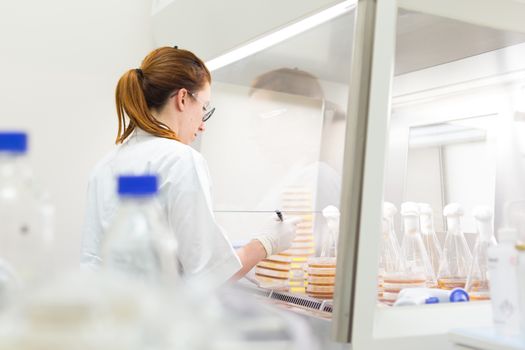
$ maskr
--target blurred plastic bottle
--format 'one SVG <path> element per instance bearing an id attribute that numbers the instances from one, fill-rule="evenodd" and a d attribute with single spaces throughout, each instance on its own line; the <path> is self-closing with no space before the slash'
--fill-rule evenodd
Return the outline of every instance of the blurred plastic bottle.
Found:
<path id="1" fill-rule="evenodd" d="M 472 300 L 486 300 L 490 299 L 490 295 L 488 269 L 488 249 L 497 245 L 493 232 L 493 227 L 492 220 L 493 216 L 491 208 L 480 206 L 473 209 L 473 214 L 477 228 L 478 235 L 473 252 L 473 257 L 467 278 L 465 288 L 469 294 Z"/>
<path id="2" fill-rule="evenodd" d="M 176 241 L 161 214 L 160 208 L 156 200 L 157 190 L 157 177 L 152 175 L 143 176 L 119 176 L 118 181 L 118 192 L 120 199 L 120 204 L 118 212 L 113 222 L 104 237 L 102 244 L 102 266 L 107 271 L 125 278 L 136 279 L 148 284 L 158 284 L 162 286 L 172 286 L 179 279 L 178 262 L 176 252 Z"/>
<path id="3" fill-rule="evenodd" d="M 518 256 L 517 271 L 518 297 L 519 306 L 520 312 L 520 317 L 521 333 L 525 336 L 525 242 L 520 241 L 516 244 L 516 248 Z"/>
<path id="4" fill-rule="evenodd" d="M 423 242 L 422 236 L 419 231 L 419 209 L 417 204 L 412 202 L 406 202 L 402 204 L 401 211 L 401 215 L 403 216 L 404 228 L 404 233 L 402 247 L 402 254 L 405 260 L 405 273 L 408 276 L 413 276 L 414 280 L 424 279 L 426 287 L 432 287 L 436 286 L 436 277 L 433 271 L 429 257 Z"/>
<path id="5" fill-rule="evenodd" d="M 488 248 L 488 267 L 490 278 L 490 291 L 494 323 L 498 332 L 507 335 L 513 335 L 519 333 L 519 316 L 518 286 L 517 263 L 518 255 L 515 246 L 517 235 L 517 229 L 507 227 L 498 229 L 498 233 L 499 245 Z"/>
<path id="6" fill-rule="evenodd" d="M 444 208 L 443 213 L 447 221 L 447 232 L 438 274 L 438 287 L 443 289 L 464 288 L 470 265 L 472 261 L 472 256 L 460 225 L 460 219 L 463 215 L 463 210 L 459 204 L 455 203 L 451 203 Z"/>
<path id="7" fill-rule="evenodd" d="M 434 273 L 437 277 L 440 262 L 442 254 L 442 250 L 441 245 L 436 235 L 434 227 L 433 216 L 432 209 L 430 205 L 426 203 L 419 203 L 420 217 L 420 223 L 422 239 L 428 254 L 429 258 Z"/>
<path id="8" fill-rule="evenodd" d="M 16 283 L 18 287 L 29 287 L 44 281 L 51 275 L 52 259 L 51 245 L 53 240 L 53 220 L 54 212 L 53 208 L 36 189 L 32 176 L 31 167 L 27 160 L 28 146 L 28 135 L 24 132 L 8 132 L 2 131 L 0 135 L 0 273 L 0 286 L 2 294 L 9 288 L 8 284 Z"/>

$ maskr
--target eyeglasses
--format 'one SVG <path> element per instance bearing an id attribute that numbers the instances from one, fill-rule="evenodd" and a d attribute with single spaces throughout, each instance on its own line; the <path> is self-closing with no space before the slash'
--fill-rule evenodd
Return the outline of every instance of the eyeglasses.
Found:
<path id="1" fill-rule="evenodd" d="M 209 102 L 206 103 L 201 100 L 197 97 L 195 93 L 191 92 L 188 92 L 190 96 L 196 100 L 197 101 L 203 104 L 202 110 L 205 112 L 202 118 L 202 121 L 205 122 L 210 119 L 213 114 L 215 110 L 215 107 L 211 107 L 211 106 Z"/>

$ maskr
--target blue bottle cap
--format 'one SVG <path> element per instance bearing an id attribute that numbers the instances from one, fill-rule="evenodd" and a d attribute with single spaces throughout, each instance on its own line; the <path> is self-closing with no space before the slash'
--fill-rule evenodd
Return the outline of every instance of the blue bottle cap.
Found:
<path id="1" fill-rule="evenodd" d="M 153 195 L 157 193 L 157 176 L 153 175 L 144 175 L 140 176 L 134 175 L 124 175 L 118 177 L 118 194 L 121 196 L 146 196 Z"/>
<path id="2" fill-rule="evenodd" d="M 439 298 L 437 297 L 429 297 L 425 300 L 425 304 L 435 304 L 439 303 Z"/>
<path id="3" fill-rule="evenodd" d="M 468 293 L 462 288 L 456 288 L 452 290 L 449 297 L 449 301 L 452 302 L 468 302 L 470 299 Z"/>
<path id="4" fill-rule="evenodd" d="M 0 152 L 23 153 L 27 153 L 27 133 L 23 132 L 5 131 L 0 131 Z"/>

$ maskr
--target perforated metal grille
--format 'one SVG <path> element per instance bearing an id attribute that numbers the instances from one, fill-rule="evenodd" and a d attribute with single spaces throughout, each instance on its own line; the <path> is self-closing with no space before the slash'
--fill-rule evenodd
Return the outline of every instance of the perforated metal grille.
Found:
<path id="1" fill-rule="evenodd" d="M 293 294 L 288 292 L 266 289 L 249 285 L 237 285 L 238 288 L 243 289 L 251 293 L 259 296 L 281 301 L 291 304 L 300 306 L 305 308 L 322 311 L 322 312 L 333 313 L 333 306 L 331 301 L 324 300 L 324 301 L 317 299 L 304 295 Z"/>
<path id="2" fill-rule="evenodd" d="M 320 301 L 306 297 L 291 294 L 287 293 L 279 292 L 274 291 L 271 295 L 271 298 L 287 302 L 293 304 L 317 310 L 321 309 L 320 308 L 322 303 Z"/>
<path id="3" fill-rule="evenodd" d="M 327 304 L 323 306 L 322 311 L 328 312 L 331 313 L 333 312 L 333 306 L 331 304 Z"/>

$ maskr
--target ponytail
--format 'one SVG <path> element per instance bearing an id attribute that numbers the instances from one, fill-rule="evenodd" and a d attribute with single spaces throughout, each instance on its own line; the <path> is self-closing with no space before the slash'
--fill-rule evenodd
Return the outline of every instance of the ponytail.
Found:
<path id="1" fill-rule="evenodd" d="M 140 68 L 127 71 L 120 79 L 117 85 L 115 96 L 118 119 L 118 132 L 116 140 L 117 144 L 124 142 L 135 129 L 139 128 L 153 135 L 179 141 L 178 137 L 174 131 L 154 117 L 151 111 L 161 110 L 173 92 L 183 88 L 189 91 L 196 91 L 207 83 L 211 83 L 211 76 L 203 61 L 189 51 L 170 47 L 163 47 L 154 50 L 144 58 Z M 129 118 L 129 124 L 126 126 L 126 114 Z"/>
<path id="2" fill-rule="evenodd" d="M 148 107 L 142 87 L 142 81 L 143 77 L 138 69 L 131 69 L 124 74 L 120 79 L 117 85 L 116 92 L 116 104 L 118 119 L 118 131 L 116 140 L 116 144 L 122 143 L 134 130 L 137 127 L 151 134 L 162 137 L 171 139 L 178 140 L 177 135 L 166 125 L 155 118 L 151 113 Z M 126 126 L 126 114 L 129 118 L 129 124 Z"/>

